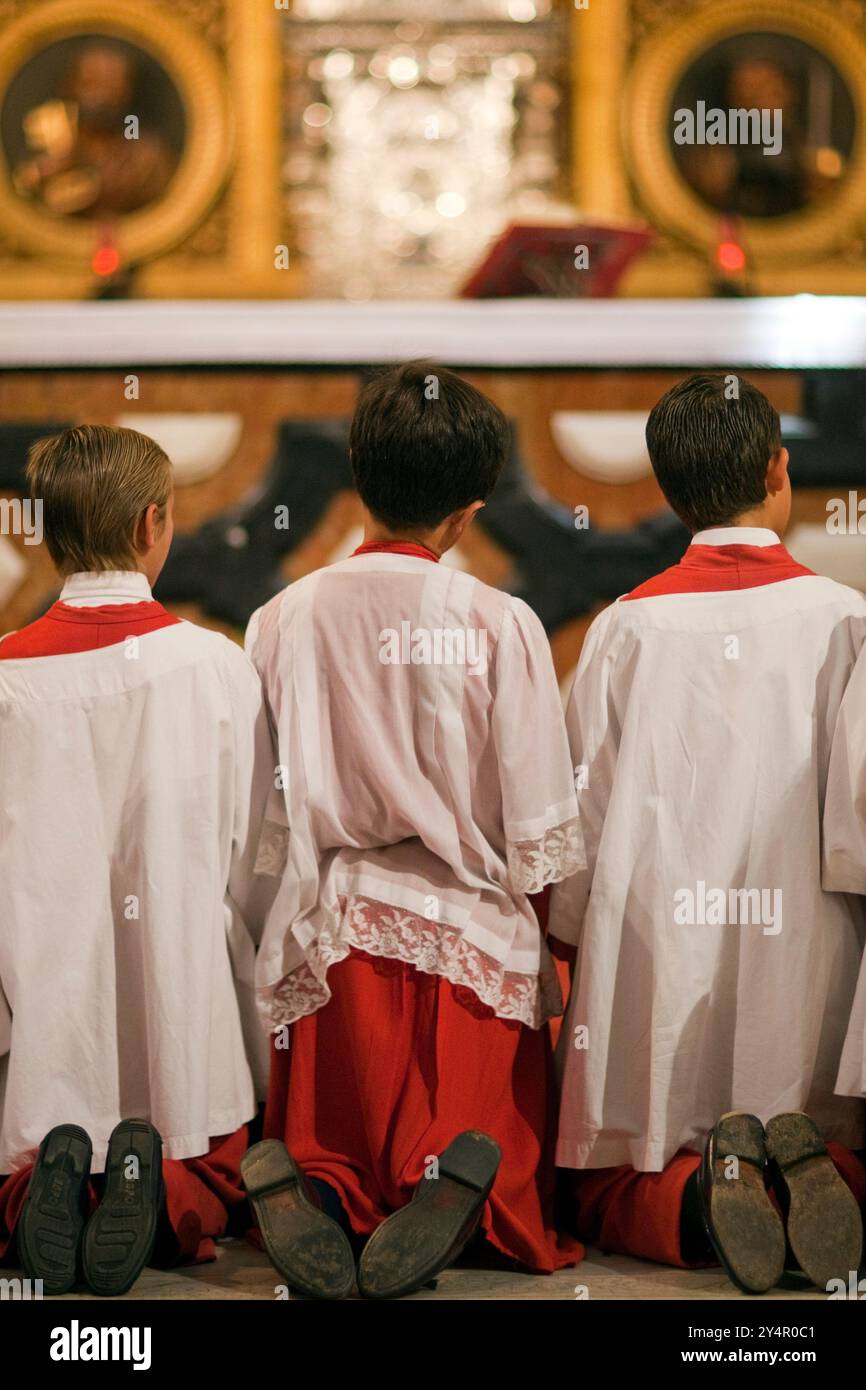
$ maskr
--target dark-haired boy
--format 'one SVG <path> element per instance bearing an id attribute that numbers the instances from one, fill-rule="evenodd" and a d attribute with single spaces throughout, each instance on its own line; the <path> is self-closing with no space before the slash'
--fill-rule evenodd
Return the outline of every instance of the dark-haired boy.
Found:
<path id="1" fill-rule="evenodd" d="M 366 539 L 352 557 L 294 583 L 252 618 L 246 643 L 265 686 L 276 734 L 278 777 L 268 832 L 272 869 L 282 877 L 257 961 L 261 1001 L 276 1036 L 264 1140 L 244 1161 L 244 1176 L 270 1254 L 291 1285 L 317 1297 L 346 1295 L 356 1276 L 352 1251 L 341 1227 L 368 1240 L 357 1273 L 362 1294 L 383 1299 L 412 1291 L 452 1261 L 479 1222 L 492 1246 L 535 1271 L 549 1271 L 580 1257 L 577 1242 L 556 1240 L 552 1222 L 547 1020 L 562 1009 L 557 978 L 527 895 L 574 871 L 582 862 L 566 736 L 548 643 L 540 623 L 525 604 L 439 562 L 484 504 L 499 476 L 508 441 L 506 420 L 493 404 L 460 378 L 436 366 L 411 364 L 377 375 L 361 393 L 351 432 L 351 464 L 366 513 Z"/>
<path id="2" fill-rule="evenodd" d="M 573 762 L 583 770 L 580 804 L 588 867 L 553 893 L 550 933 L 580 951 L 575 982 L 561 1039 L 562 1090 L 557 1162 L 580 1173 L 570 1186 L 578 1234 L 608 1248 L 680 1265 L 712 1258 L 701 1232 L 699 1199 L 715 1249 L 735 1281 L 756 1292 L 777 1283 L 785 1259 L 785 1229 L 765 1190 L 768 1158 L 774 1160 L 789 1239 L 800 1264 L 818 1285 L 858 1267 L 861 1236 L 858 1208 L 831 1165 L 823 1139 L 857 1147 L 863 1140 L 862 1104 L 833 1092 L 862 947 L 862 913 L 855 901 L 820 890 L 820 821 L 832 733 L 848 677 L 866 634 L 864 597 L 797 564 L 779 540 L 790 518 L 790 487 L 778 416 L 766 398 L 744 379 L 695 375 L 667 391 L 648 417 L 647 440 L 654 471 L 666 498 L 694 535 L 683 561 L 607 608 L 587 635 L 567 714 Z M 862 1190 L 862 1171 L 840 1146 L 833 1153 Z"/>

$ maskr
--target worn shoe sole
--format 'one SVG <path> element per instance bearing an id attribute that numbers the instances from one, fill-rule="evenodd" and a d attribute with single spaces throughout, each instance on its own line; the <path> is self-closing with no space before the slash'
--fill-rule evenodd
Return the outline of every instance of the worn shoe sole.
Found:
<path id="1" fill-rule="evenodd" d="M 387 1218 L 373 1234 L 362 1252 L 358 1275 L 359 1290 L 367 1299 L 395 1299 L 417 1290 L 456 1260 L 478 1225 L 501 1160 L 500 1148 L 489 1136 L 477 1131 L 466 1131 L 457 1136 L 440 1157 L 438 1178 L 422 1179 L 411 1202 Z"/>
<path id="2" fill-rule="evenodd" d="M 292 1289 L 310 1298 L 336 1300 L 347 1297 L 355 1284 L 355 1261 L 347 1236 L 338 1224 L 314 1205 L 306 1195 L 303 1176 L 282 1141 L 270 1139 L 255 1144 L 241 1159 L 241 1173 L 267 1253 L 272 1263 Z"/>
<path id="3" fill-rule="evenodd" d="M 85 1221 L 86 1188 L 89 1177 L 92 1152 L 91 1140 L 83 1128 L 66 1123 L 51 1130 L 41 1144 L 17 1227 L 17 1246 L 22 1265 L 28 1278 L 42 1280 L 43 1294 L 58 1295 L 68 1292 L 76 1282 L 80 1244 Z"/>
<path id="4" fill-rule="evenodd" d="M 786 1247 L 784 1226 L 767 1193 L 765 1186 L 766 1149 L 763 1127 L 755 1115 L 737 1113 L 723 1116 L 709 1135 L 700 1172 L 699 1192 L 706 1231 L 717 1255 L 730 1280 L 745 1293 L 764 1293 L 777 1284 L 784 1271 Z M 737 1159 L 736 1168 L 729 1162 Z"/>
<path id="5" fill-rule="evenodd" d="M 802 1270 L 817 1288 L 825 1289 L 831 1279 L 842 1278 L 847 1282 L 851 1271 L 859 1270 L 863 1244 L 863 1223 L 858 1203 L 838 1172 L 813 1121 L 804 1113 L 792 1112 L 772 1117 L 766 1128 L 767 1150 L 774 1164 L 774 1179 L 788 1199 L 787 1235 L 791 1248 Z"/>
<path id="6" fill-rule="evenodd" d="M 102 1296 L 119 1296 L 131 1288 L 150 1258 L 156 1237 L 162 1187 L 162 1145 L 160 1135 L 148 1121 L 133 1119 L 119 1122 L 110 1137 L 105 1170 L 105 1183 L 102 1200 L 86 1226 L 82 1247 L 83 1276 L 91 1291 Z"/>

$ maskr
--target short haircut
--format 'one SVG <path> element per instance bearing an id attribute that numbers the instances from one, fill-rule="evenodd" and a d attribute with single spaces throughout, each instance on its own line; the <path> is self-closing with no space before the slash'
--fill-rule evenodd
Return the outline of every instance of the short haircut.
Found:
<path id="1" fill-rule="evenodd" d="M 371 514 L 391 530 L 433 528 L 454 512 L 490 495 L 501 471 L 510 445 L 510 427 L 504 415 L 486 396 L 452 372 L 432 363 L 416 361 L 376 373 L 362 388 L 351 427 L 350 444 L 352 468 L 358 492 Z"/>
<path id="2" fill-rule="evenodd" d="M 763 503 L 766 497 L 766 474 L 770 458 L 782 447 L 779 414 L 760 390 L 742 377 L 695 373 L 666 392 L 651 411 L 646 428 L 646 439 L 653 470 L 666 499 L 680 518 L 693 532 L 730 523 L 741 514 Z"/>
<path id="3" fill-rule="evenodd" d="M 163 517 L 172 489 L 172 464 L 160 446 L 148 437 L 132 429 L 85 424 L 36 442 L 29 451 L 26 474 L 33 498 L 42 501 L 44 534 L 50 555 L 61 575 L 84 571 L 129 570 L 137 567 L 134 543 L 135 526 L 142 512 L 151 504 L 157 504 Z"/>

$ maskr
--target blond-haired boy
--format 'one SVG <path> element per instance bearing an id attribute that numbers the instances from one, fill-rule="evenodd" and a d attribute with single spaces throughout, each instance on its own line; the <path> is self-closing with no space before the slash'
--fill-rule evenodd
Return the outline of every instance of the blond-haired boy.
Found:
<path id="1" fill-rule="evenodd" d="M 52 558 L 65 581 L 60 598 L 42 618 L 0 641 L 0 876 L 5 888 L 0 925 L 0 992 L 7 1025 L 0 1038 L 0 1175 L 0 1256 L 17 1228 L 18 1253 L 29 1275 L 43 1278 L 46 1293 L 70 1288 L 80 1273 L 98 1294 L 123 1293 L 150 1257 L 157 1233 L 168 1257 L 207 1258 L 242 1193 L 232 1180 L 247 1142 L 246 1124 L 256 1113 L 257 1025 L 244 1019 L 255 944 L 237 902 L 251 903 L 251 862 L 257 829 L 252 782 L 256 738 L 266 738 L 259 682 L 244 654 L 225 637 L 171 616 L 151 594 L 172 540 L 172 464 L 157 443 L 133 430 L 83 425 L 33 446 L 27 472 Z M 104 1173 L 100 1205 L 88 1179 Z"/>

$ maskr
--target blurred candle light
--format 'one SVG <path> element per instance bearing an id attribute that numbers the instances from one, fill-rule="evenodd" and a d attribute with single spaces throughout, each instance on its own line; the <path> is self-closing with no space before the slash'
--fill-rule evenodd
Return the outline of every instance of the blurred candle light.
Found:
<path id="1" fill-rule="evenodd" d="M 346 50 L 335 49 L 331 51 L 324 59 L 322 67 L 324 77 L 329 80 L 343 80 L 354 74 L 355 62 L 353 55 Z"/>
<path id="2" fill-rule="evenodd" d="M 393 85 L 400 88 L 410 88 L 416 85 L 420 76 L 419 64 L 414 56 L 407 54 L 401 54 L 392 58 L 387 65 L 387 76 Z"/>
<path id="3" fill-rule="evenodd" d="M 327 125 L 332 118 L 333 113 L 331 108 L 325 104 L 316 102 L 311 104 L 304 110 L 303 117 L 304 124 L 315 129 L 321 128 Z"/>
<path id="4" fill-rule="evenodd" d="M 435 207 L 441 216 L 449 218 L 455 218 L 461 215 L 466 209 L 466 200 L 461 194 L 455 191 L 445 191 L 437 197 Z"/>

